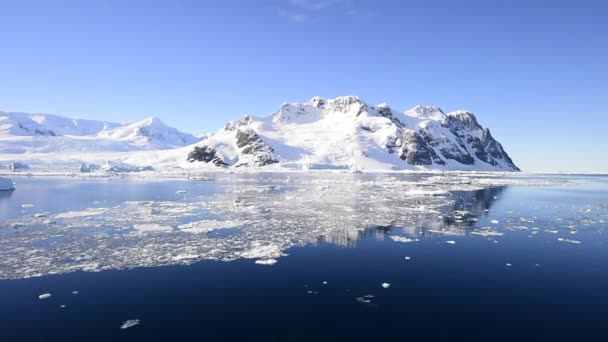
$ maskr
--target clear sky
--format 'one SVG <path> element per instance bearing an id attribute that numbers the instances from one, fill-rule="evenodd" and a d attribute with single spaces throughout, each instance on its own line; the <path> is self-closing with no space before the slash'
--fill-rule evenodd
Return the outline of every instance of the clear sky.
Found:
<path id="1" fill-rule="evenodd" d="M 608 172 L 608 19 L 608 1 L 514 0 L 510 1 L 288 0 L 188 0 L 97 0 L 39 0 L 0 0 L 0 110 L 42 112 L 77 117 L 129 122 L 153 115 L 186 132 L 216 131 L 227 121 L 247 113 L 262 116 L 273 113 L 283 102 L 305 101 L 316 95 L 327 97 L 355 94 L 372 104 L 387 102 L 395 109 L 404 110 L 417 104 L 438 105 L 447 111 L 464 108 L 475 112 L 481 124 L 489 128 L 523 170 Z"/>

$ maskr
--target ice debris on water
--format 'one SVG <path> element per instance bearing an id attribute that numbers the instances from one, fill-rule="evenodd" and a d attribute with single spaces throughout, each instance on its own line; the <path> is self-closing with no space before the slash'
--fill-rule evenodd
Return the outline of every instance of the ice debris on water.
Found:
<path id="1" fill-rule="evenodd" d="M 363 303 L 367 304 L 372 302 L 371 301 L 374 297 L 373 295 L 369 294 L 359 297 L 355 298 L 357 302 Z"/>
<path id="2" fill-rule="evenodd" d="M 79 291 L 75 290 L 73 291 L 72 292 L 73 295 L 78 295 L 79 293 Z"/>
<path id="3" fill-rule="evenodd" d="M 574 244 L 581 244 L 582 242 L 578 240 L 569 239 L 563 238 L 558 238 L 557 240 L 561 242 L 564 242 Z"/>
<path id="4" fill-rule="evenodd" d="M 327 285 L 329 283 L 327 281 L 323 281 L 322 283 L 323 285 Z"/>
<path id="5" fill-rule="evenodd" d="M 411 260 L 411 257 L 409 256 L 405 256 L 405 260 Z"/>
<path id="6" fill-rule="evenodd" d="M 489 221 L 492 222 L 490 223 L 497 225 L 495 224 L 499 224 L 499 221 L 494 219 L 494 220 Z"/>
<path id="7" fill-rule="evenodd" d="M 359 174 L 335 174 L 307 175 L 303 178 L 285 177 L 252 177 L 248 175 L 230 174 L 224 179 L 217 179 L 218 187 L 226 190 L 202 196 L 194 196 L 179 200 L 160 200 L 126 201 L 112 206 L 98 207 L 105 204 L 97 203 L 88 208 L 43 215 L 26 214 L 17 218 L 0 219 L 0 279 L 12 279 L 80 271 L 97 271 L 192 263 L 202 260 L 232 261 L 243 257 L 264 261 L 283 257 L 287 249 L 320 241 L 349 246 L 382 227 L 403 229 L 406 239 L 416 239 L 431 233 L 446 235 L 466 235 L 473 215 L 480 215 L 484 207 L 457 213 L 463 222 L 455 225 L 450 214 L 461 209 L 449 191 L 483 191 L 488 199 L 498 191 L 496 186 L 509 185 L 556 184 L 546 180 L 536 181 L 479 173 L 474 176 L 458 175 L 422 175 L 415 179 Z M 238 234 L 211 235 L 207 233 L 228 228 L 239 228 Z M 319 191 L 319 186 L 329 185 L 329 191 Z"/>
<path id="8" fill-rule="evenodd" d="M 448 240 L 446 241 L 445 242 L 445 243 L 449 244 L 453 244 L 452 245 L 456 243 L 456 241 L 452 240 Z"/>
<path id="9" fill-rule="evenodd" d="M 141 324 L 140 319 L 131 319 L 133 320 L 128 320 L 124 322 L 123 323 L 120 328 L 124 330 L 135 326 Z"/>
<path id="10" fill-rule="evenodd" d="M 406 237 L 398 236 L 390 236 L 390 240 L 391 239 L 396 242 L 405 243 L 413 242 L 418 241 L 419 241 L 418 239 L 414 239 Z"/>
<path id="11" fill-rule="evenodd" d="M 43 299 L 47 299 L 51 297 L 53 295 L 50 293 L 45 293 L 38 296 L 38 298 L 42 300 Z"/>
<path id="12" fill-rule="evenodd" d="M 260 259 L 255 261 L 255 264 L 264 265 L 269 265 L 267 266 L 273 265 L 277 263 L 277 260 L 275 259 Z"/>
<path id="13" fill-rule="evenodd" d="M 382 287 L 386 289 L 390 287 L 392 285 L 388 283 L 382 283 Z"/>

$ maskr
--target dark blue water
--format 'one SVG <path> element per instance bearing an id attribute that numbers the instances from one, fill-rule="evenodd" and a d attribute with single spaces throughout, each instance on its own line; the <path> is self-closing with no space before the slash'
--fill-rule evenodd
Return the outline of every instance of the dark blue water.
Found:
<path id="1" fill-rule="evenodd" d="M 512 186 L 474 192 L 455 192 L 455 209 L 478 208 L 476 218 L 467 229 L 490 226 L 505 234 L 499 237 L 485 237 L 469 234 L 454 236 L 423 234 L 417 242 L 399 244 L 388 237 L 403 234 L 399 227 L 371 227 L 348 247 L 324 242 L 292 248 L 274 266 L 261 266 L 248 259 L 227 262 L 203 261 L 188 265 L 149 267 L 91 273 L 81 271 L 26 279 L 0 280 L 0 337 L 2 341 L 67 341 L 178 340 L 201 341 L 252 340 L 266 341 L 351 340 L 529 340 L 608 341 L 608 272 L 606 266 L 608 259 L 607 215 L 608 189 L 604 177 L 578 179 L 576 184 L 565 186 Z M 34 203 L 32 210 L 46 211 L 88 207 L 94 201 L 119 202 L 128 199 L 148 199 L 179 200 L 176 190 L 185 187 L 182 181 L 144 183 L 59 182 L 33 179 L 21 181 L 13 196 L 0 198 L 0 211 L 6 218 L 21 215 L 21 203 Z M 40 196 L 21 194 L 22 189 L 53 187 L 60 189 L 63 203 Z M 188 195 L 216 192 L 223 184 L 201 183 L 188 187 Z M 74 188 L 90 191 L 83 203 L 70 203 Z M 141 324 L 125 330 L 119 326 L 128 319 L 141 319 Z M 373 294 L 370 303 L 362 303 L 355 298 Z M 52 298 L 39 301 L 38 294 L 52 292 Z M 581 243 L 561 242 L 558 238 L 574 240 Z M 239 230 L 228 230 L 225 234 L 240 234 Z"/>

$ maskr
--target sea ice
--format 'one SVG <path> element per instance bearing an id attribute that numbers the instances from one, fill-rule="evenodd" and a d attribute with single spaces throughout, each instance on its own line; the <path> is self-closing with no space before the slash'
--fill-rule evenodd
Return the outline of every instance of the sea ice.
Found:
<path id="1" fill-rule="evenodd" d="M 382 283 L 382 287 L 386 289 L 390 287 L 392 285 L 388 283 Z"/>
<path id="2" fill-rule="evenodd" d="M 120 328 L 123 329 L 127 329 L 140 324 L 140 320 L 138 319 L 134 319 L 132 320 L 128 320 L 124 322 Z"/>
<path id="3" fill-rule="evenodd" d="M 396 242 L 406 243 L 418 241 L 418 239 L 413 239 L 405 237 L 397 236 L 390 236 L 391 239 Z"/>
<path id="4" fill-rule="evenodd" d="M 45 293 L 38 296 L 38 298 L 42 300 L 43 299 L 47 299 L 51 297 L 52 296 L 51 293 Z"/>
<path id="5" fill-rule="evenodd" d="M 277 263 L 277 260 L 275 259 L 260 259 L 255 261 L 255 264 L 264 265 L 273 265 Z"/>

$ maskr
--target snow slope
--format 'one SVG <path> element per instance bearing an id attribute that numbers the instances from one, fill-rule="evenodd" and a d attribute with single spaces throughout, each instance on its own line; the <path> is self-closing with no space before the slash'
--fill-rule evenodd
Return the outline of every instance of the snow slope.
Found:
<path id="1" fill-rule="evenodd" d="M 194 164 L 205 164 L 223 167 L 268 166 L 296 169 L 402 170 L 468 170 L 491 171 L 519 171 L 502 147 L 491 135 L 490 131 L 479 125 L 475 116 L 467 111 L 443 112 L 439 107 L 417 106 L 403 113 L 395 112 L 387 105 L 370 106 L 356 96 L 344 96 L 326 100 L 318 96 L 305 103 L 283 104 L 276 113 L 266 117 L 256 117 L 246 116 L 241 120 L 229 122 L 222 130 L 198 144 L 188 153 L 188 161 Z"/>
<path id="2" fill-rule="evenodd" d="M 124 125 L 112 122 L 89 120 L 73 119 L 47 114 L 0 112 L 0 154 L 64 153 L 71 152 L 107 152 L 168 149 L 192 144 L 202 140 L 198 138 L 165 125 L 158 118 L 151 118 L 135 123 Z"/>

